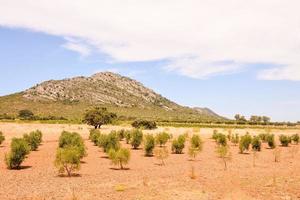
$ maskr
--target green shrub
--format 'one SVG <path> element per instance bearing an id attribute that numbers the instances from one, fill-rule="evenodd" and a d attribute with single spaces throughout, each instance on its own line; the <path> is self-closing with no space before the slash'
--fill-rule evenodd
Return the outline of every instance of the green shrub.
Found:
<path id="1" fill-rule="evenodd" d="M 130 157 L 130 151 L 128 149 L 124 148 L 120 148 L 119 150 L 111 149 L 109 151 L 109 158 L 112 162 L 112 164 L 120 166 L 121 169 L 124 169 L 123 165 L 124 165 L 128 164 Z"/>
<path id="2" fill-rule="evenodd" d="M 127 130 L 125 132 L 125 139 L 127 144 L 129 144 L 131 139 L 131 131 Z"/>
<path id="3" fill-rule="evenodd" d="M 8 155 L 5 155 L 5 159 L 7 167 L 10 169 L 19 169 L 19 168 L 21 164 L 24 160 L 25 159 L 27 154 L 29 154 L 30 150 L 30 147 L 26 141 L 22 138 L 13 138 L 11 142 L 11 149 Z"/>
<path id="4" fill-rule="evenodd" d="M 132 127 L 139 129 L 141 128 L 146 129 L 153 130 L 151 129 L 156 129 L 157 127 L 156 122 L 152 121 L 144 120 L 137 120 L 132 123 Z"/>
<path id="5" fill-rule="evenodd" d="M 176 154 L 180 154 L 182 153 L 185 146 L 185 142 L 186 138 L 184 135 L 180 135 L 178 138 L 173 140 L 172 145 L 172 152 Z"/>
<path id="6" fill-rule="evenodd" d="M 232 131 L 230 128 L 228 131 L 227 137 L 228 141 L 231 141 L 232 139 L 232 134 L 233 136 Z"/>
<path id="7" fill-rule="evenodd" d="M 0 132 L 0 145 L 4 142 L 5 138 L 5 137 L 1 131 Z"/>
<path id="8" fill-rule="evenodd" d="M 30 147 L 30 150 L 33 151 L 37 150 L 38 146 L 39 146 L 38 139 L 39 138 L 36 138 L 34 134 L 30 133 L 31 134 L 24 134 L 23 137 L 26 142 L 27 142 Z"/>
<path id="9" fill-rule="evenodd" d="M 203 148 L 203 141 L 202 141 L 200 136 L 196 134 L 195 134 L 191 137 L 189 150 L 188 152 L 189 156 L 193 158 L 194 160 L 200 151 L 201 152 Z"/>
<path id="10" fill-rule="evenodd" d="M 213 139 L 216 141 L 218 138 L 218 131 L 217 130 L 213 130 L 212 140 Z"/>
<path id="11" fill-rule="evenodd" d="M 217 153 L 222 159 L 224 163 L 224 170 L 227 170 L 227 161 L 231 160 L 231 153 L 228 145 L 222 146 L 224 145 L 218 145 L 217 148 L 216 153 L 217 151 Z"/>
<path id="12" fill-rule="evenodd" d="M 133 129 L 131 132 L 131 144 L 134 149 L 137 149 L 140 145 L 142 143 L 143 137 L 143 132 L 141 130 L 137 129 Z"/>
<path id="13" fill-rule="evenodd" d="M 79 170 L 80 166 L 81 151 L 79 147 L 78 149 L 78 146 L 66 146 L 63 148 L 58 148 L 57 150 L 55 162 L 55 166 L 58 168 L 59 172 L 59 173 L 63 173 L 66 171 L 68 176 L 71 176 L 74 170 Z"/>
<path id="14" fill-rule="evenodd" d="M 148 133 L 145 137 L 144 145 L 145 155 L 146 156 L 152 156 L 153 154 L 153 150 L 155 146 L 155 139 L 153 135 L 149 134 Z"/>
<path id="15" fill-rule="evenodd" d="M 262 142 L 267 142 L 267 139 L 270 134 L 262 133 L 257 136 L 261 139 Z"/>
<path id="16" fill-rule="evenodd" d="M 233 135 L 232 136 L 231 142 L 235 145 L 237 145 L 239 142 L 239 135 L 237 134 Z"/>
<path id="17" fill-rule="evenodd" d="M 101 132 L 97 129 L 91 129 L 90 132 L 89 139 L 95 144 L 93 145 L 97 145 L 98 144 L 98 140 L 101 134 Z"/>
<path id="18" fill-rule="evenodd" d="M 103 151 L 107 153 L 108 153 L 110 149 L 113 149 L 118 150 L 120 148 L 120 144 L 118 135 L 117 135 L 116 131 L 111 131 L 109 134 L 105 135 L 106 134 L 101 134 L 98 139 L 98 146 L 103 148 Z"/>
<path id="19" fill-rule="evenodd" d="M 85 148 L 84 142 L 82 138 L 79 134 L 75 132 L 71 133 L 66 131 L 63 131 L 59 139 L 59 146 L 60 148 L 64 148 L 68 146 L 74 146 L 78 147 L 78 149 L 80 153 L 80 158 L 82 158 L 87 155 L 86 150 L 86 146 Z"/>
<path id="20" fill-rule="evenodd" d="M 275 148 L 276 145 L 275 140 L 274 134 L 269 134 L 266 136 L 266 140 L 268 144 L 268 145 L 271 149 Z"/>
<path id="21" fill-rule="evenodd" d="M 39 145 L 41 144 L 42 140 L 42 132 L 38 130 L 34 131 L 33 131 L 28 134 L 24 134 L 23 137 L 30 147 L 31 149 L 31 151 L 33 151 L 37 150 Z"/>
<path id="22" fill-rule="evenodd" d="M 160 165 L 165 165 L 165 160 L 169 155 L 169 153 L 166 147 L 161 147 L 163 148 L 155 148 L 154 150 L 154 154 L 157 159 L 161 161 Z"/>
<path id="23" fill-rule="evenodd" d="M 245 150 L 249 150 L 249 147 L 252 141 L 252 137 L 247 133 L 246 135 L 242 136 L 239 143 L 239 147 L 240 153 L 244 153 Z"/>
<path id="24" fill-rule="evenodd" d="M 118 129 L 117 133 L 119 140 L 122 141 L 125 137 L 125 132 L 127 132 L 123 129 L 119 130 Z"/>
<path id="25" fill-rule="evenodd" d="M 43 135 L 41 131 L 39 130 L 35 130 L 37 131 L 33 131 L 36 138 L 37 136 L 38 140 L 39 146 L 42 142 L 42 139 Z"/>
<path id="26" fill-rule="evenodd" d="M 170 139 L 170 135 L 166 132 L 162 132 L 157 134 L 155 140 L 156 138 L 156 143 L 159 144 L 160 148 L 161 147 L 166 144 L 169 139 Z"/>
<path id="27" fill-rule="evenodd" d="M 299 135 L 300 134 L 294 134 L 291 136 L 291 140 L 296 144 L 300 143 L 299 142 L 299 138 L 300 140 Z M 0 145 L 1 143 L 1 138 L 0 140 Z M 0 137 L 1 137 L 1 136 L 0 135 Z"/>
<path id="28" fill-rule="evenodd" d="M 203 142 L 200 136 L 196 134 L 194 134 L 191 138 L 190 142 L 190 146 L 193 148 L 198 148 L 196 149 L 202 150 L 203 144 Z"/>
<path id="29" fill-rule="evenodd" d="M 261 151 L 261 141 L 259 136 L 254 136 L 252 140 L 252 149 L 255 151 Z"/>
<path id="30" fill-rule="evenodd" d="M 289 144 L 291 140 L 291 138 L 289 136 L 285 135 L 280 135 L 279 138 L 281 145 L 287 147 Z"/>
<path id="31" fill-rule="evenodd" d="M 226 146 L 227 144 L 227 140 L 226 135 L 219 133 L 217 139 L 217 144 L 219 145 Z"/>

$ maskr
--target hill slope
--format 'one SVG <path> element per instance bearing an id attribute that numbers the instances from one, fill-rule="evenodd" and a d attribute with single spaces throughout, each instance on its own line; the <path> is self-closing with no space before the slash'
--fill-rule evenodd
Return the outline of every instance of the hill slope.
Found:
<path id="1" fill-rule="evenodd" d="M 181 106 L 163 97 L 135 80 L 110 72 L 104 72 L 95 74 L 90 77 L 78 77 L 60 80 L 54 80 L 46 81 L 22 92 L 6 96 L 0 97 L 0 114 L 6 113 L 15 115 L 21 109 L 29 109 L 41 116 L 61 116 L 72 120 L 76 119 L 80 120 L 85 110 L 90 107 L 98 105 L 106 107 L 125 119 L 144 118 L 158 120 L 181 121 L 212 120 L 220 119 L 222 118 L 207 108 L 190 108 Z"/>

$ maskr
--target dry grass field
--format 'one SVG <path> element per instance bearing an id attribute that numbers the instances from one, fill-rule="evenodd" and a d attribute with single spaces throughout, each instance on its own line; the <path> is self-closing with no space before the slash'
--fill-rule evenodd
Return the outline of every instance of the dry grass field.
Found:
<path id="1" fill-rule="evenodd" d="M 204 141 L 204 148 L 195 161 L 191 161 L 187 153 L 189 144 L 188 140 L 183 154 L 170 154 L 166 161 L 165 167 L 158 165 L 159 161 L 154 157 L 145 157 L 143 149 L 131 150 L 131 158 L 128 165 L 129 170 L 115 170 L 101 149 L 88 140 L 89 127 L 84 125 L 50 124 L 34 124 L 0 123 L 0 129 L 5 135 L 6 139 L 0 148 L 0 200 L 12 199 L 33 200 L 53 199 L 74 200 L 119 200 L 178 200 L 231 199 L 241 200 L 260 199 L 264 200 L 271 199 L 285 200 L 292 199 L 300 199 L 300 145 L 291 145 L 287 147 L 279 147 L 281 153 L 280 162 L 274 162 L 274 150 L 270 149 L 264 144 L 261 152 L 257 153 L 256 163 L 253 167 L 253 151 L 246 154 L 240 154 L 237 146 L 230 144 L 230 149 L 232 157 L 228 164 L 228 169 L 224 171 L 224 164 L 215 152 L 216 144 L 211 138 L 214 129 L 171 128 L 160 128 L 153 131 L 143 131 L 147 132 L 157 132 L 166 130 L 175 136 L 182 133 L 199 133 Z M 77 176 L 71 177 L 60 177 L 54 165 L 55 154 L 60 134 L 64 130 L 78 132 L 84 137 L 88 155 L 84 158 Z M 37 129 L 43 131 L 43 142 L 37 151 L 31 152 L 22 164 L 22 170 L 7 170 L 4 160 L 5 153 L 9 151 L 11 137 L 20 137 L 24 134 Z M 299 133 L 299 130 L 271 130 L 275 135 Z M 242 129 L 244 130 L 233 130 L 234 133 L 244 134 L 247 130 L 251 134 L 259 134 L 265 130 Z M 101 131 L 105 133 L 114 130 L 124 128 L 115 126 L 104 126 Z M 125 142 L 121 142 L 123 146 L 130 148 Z M 192 168 L 194 168 L 194 175 L 191 179 Z M 226 130 L 220 129 L 221 132 L 227 133 Z M 168 147 L 170 152 L 170 141 Z"/>

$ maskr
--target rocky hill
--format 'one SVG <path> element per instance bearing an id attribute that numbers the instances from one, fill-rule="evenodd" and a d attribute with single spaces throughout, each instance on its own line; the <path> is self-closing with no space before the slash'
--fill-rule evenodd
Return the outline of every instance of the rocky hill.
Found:
<path id="1" fill-rule="evenodd" d="M 23 92 L 7 96 L 0 97 L 0 112 L 11 113 L 15 114 L 18 109 L 31 109 L 41 115 L 47 115 L 64 116 L 74 118 L 77 113 L 76 119 L 89 107 L 99 105 L 105 106 L 116 112 L 120 115 L 126 118 L 152 118 L 162 120 L 185 120 L 212 119 L 217 119 L 222 118 L 207 108 L 190 108 L 181 106 L 163 97 L 152 90 L 144 86 L 140 83 L 130 78 L 122 76 L 118 74 L 110 72 L 101 72 L 88 77 L 77 77 L 60 80 L 51 80 L 43 82 Z M 69 111 L 74 108 L 74 111 Z"/>

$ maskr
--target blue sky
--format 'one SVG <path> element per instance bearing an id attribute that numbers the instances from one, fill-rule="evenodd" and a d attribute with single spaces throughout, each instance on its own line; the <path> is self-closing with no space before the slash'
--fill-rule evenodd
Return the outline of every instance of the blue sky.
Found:
<path id="1" fill-rule="evenodd" d="M 144 85 L 153 89 L 164 96 L 182 105 L 191 106 L 207 107 L 212 109 L 216 112 L 227 117 L 231 117 L 236 113 L 240 113 L 248 116 L 253 114 L 270 116 L 275 120 L 289 120 L 294 121 L 299 120 L 300 106 L 300 82 L 294 81 L 282 81 L 256 80 L 255 69 L 262 66 L 257 65 L 238 73 L 217 76 L 202 80 L 184 76 L 174 72 L 170 72 L 164 69 L 166 61 L 144 62 L 131 62 L 111 63 L 105 56 L 100 54 L 83 57 L 78 53 L 62 47 L 65 41 L 63 38 L 21 29 L 0 28 L 0 52 L 1 58 L 0 67 L 1 71 L 0 78 L 0 95 L 5 95 L 23 90 L 30 87 L 39 82 L 50 79 L 59 79 L 81 75 L 88 76 L 99 71 L 114 71 L 141 81 Z"/>
<path id="2" fill-rule="evenodd" d="M 88 2 L 84 0 L 71 1 L 67 0 L 37 1 L 2 0 L 0 9 L 0 96 L 24 90 L 42 81 L 83 75 L 88 76 L 100 71 L 113 71 L 136 79 L 166 97 L 182 105 L 191 106 L 207 107 L 224 116 L 231 118 L 237 113 L 247 116 L 254 115 L 266 115 L 277 121 L 300 121 L 300 25 L 299 0 L 221 0 L 162 0 L 158 1 L 140 0 L 92 0 Z"/>

